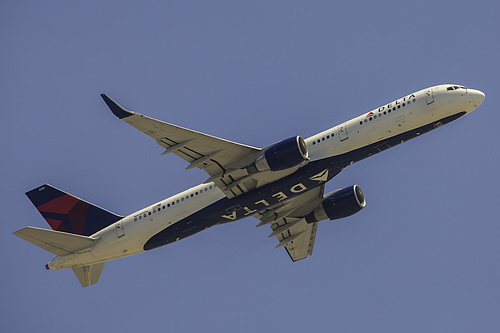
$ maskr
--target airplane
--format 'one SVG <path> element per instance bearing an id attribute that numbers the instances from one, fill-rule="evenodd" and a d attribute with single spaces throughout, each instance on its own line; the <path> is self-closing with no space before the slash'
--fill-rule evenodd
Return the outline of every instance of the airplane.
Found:
<path id="1" fill-rule="evenodd" d="M 456 120 L 479 107 L 486 97 L 481 91 L 454 84 L 443 84 L 417 91 L 305 139 L 298 135 L 260 149 L 237 143 L 163 122 L 123 108 L 105 94 L 100 95 L 114 115 L 153 138 L 164 150 L 163 154 L 173 153 L 189 163 L 186 169 L 198 168 L 206 171 L 209 177 L 205 182 L 126 216 L 118 215 L 47 184 L 25 193 L 53 230 L 25 226 L 14 234 L 56 255 L 46 266 L 46 270 L 72 268 L 83 288 L 99 282 L 105 262 L 143 252 L 178 241 L 213 226 L 235 221 L 251 216 L 261 220 L 257 226 L 269 225 L 271 229 L 270 237 L 277 237 L 277 248 L 284 247 L 293 262 L 312 255 L 318 221 L 346 218 L 358 212 L 366 206 L 365 196 L 357 184 L 324 194 L 325 184 L 345 168 L 359 161 Z"/>

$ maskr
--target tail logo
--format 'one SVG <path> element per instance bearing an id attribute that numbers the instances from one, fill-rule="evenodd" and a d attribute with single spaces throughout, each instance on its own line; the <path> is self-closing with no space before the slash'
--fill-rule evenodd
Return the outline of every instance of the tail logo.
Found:
<path id="1" fill-rule="evenodd" d="M 80 235 L 89 236 L 100 230 L 121 219 L 123 217 L 112 213 L 81 199 L 60 190 L 47 184 L 25 193 L 53 230 L 71 233 Z"/>
<path id="2" fill-rule="evenodd" d="M 85 219 L 88 207 L 88 203 L 87 203 L 67 194 L 50 201 L 37 207 L 44 218 L 53 230 L 68 232 L 82 235 L 84 233 Z"/>

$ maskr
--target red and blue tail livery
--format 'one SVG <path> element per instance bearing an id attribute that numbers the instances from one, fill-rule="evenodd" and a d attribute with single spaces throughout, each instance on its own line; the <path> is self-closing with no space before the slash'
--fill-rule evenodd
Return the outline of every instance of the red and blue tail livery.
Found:
<path id="1" fill-rule="evenodd" d="M 123 218 L 123 217 L 110 212 L 58 189 L 47 184 L 25 193 L 43 217 L 53 230 L 86 236 L 89 236 Z"/>
<path id="2" fill-rule="evenodd" d="M 30 227 L 19 229 L 14 234 L 56 255 L 45 267 L 49 269 L 72 268 L 83 287 L 90 286 L 99 280 L 105 262 L 143 252 L 178 241 L 214 226 L 251 217 L 261 220 L 257 226 L 266 225 L 272 229 L 269 237 L 277 237 L 277 247 L 283 247 L 294 262 L 312 255 L 318 223 L 324 220 L 337 220 L 355 214 L 366 206 L 365 197 L 359 186 L 353 185 L 325 194 L 325 184 L 350 165 L 454 121 L 475 110 L 485 99 L 484 92 L 459 85 L 445 85 L 430 87 L 407 95 L 307 138 L 295 136 L 261 148 L 241 144 L 164 122 L 127 110 L 105 95 L 100 95 L 115 116 L 149 136 L 164 149 L 162 155 L 172 153 L 188 162 L 187 169 L 197 168 L 206 172 L 209 177 L 205 182 L 123 217 L 110 212 L 49 185 L 43 185 L 26 194 L 53 230 Z"/>

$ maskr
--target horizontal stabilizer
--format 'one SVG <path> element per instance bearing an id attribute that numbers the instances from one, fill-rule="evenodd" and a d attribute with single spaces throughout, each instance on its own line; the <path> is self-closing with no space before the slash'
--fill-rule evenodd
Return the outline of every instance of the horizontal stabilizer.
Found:
<path id="1" fill-rule="evenodd" d="M 95 238 L 51 230 L 32 227 L 25 227 L 13 233 L 15 235 L 44 249 L 56 255 L 61 256 L 76 252 L 92 246 L 99 240 Z"/>
<path id="2" fill-rule="evenodd" d="M 82 287 L 86 287 L 96 283 L 99 281 L 105 263 L 99 263 L 97 264 L 89 265 L 76 268 L 73 268 L 73 270 L 78 279 L 82 286 Z"/>

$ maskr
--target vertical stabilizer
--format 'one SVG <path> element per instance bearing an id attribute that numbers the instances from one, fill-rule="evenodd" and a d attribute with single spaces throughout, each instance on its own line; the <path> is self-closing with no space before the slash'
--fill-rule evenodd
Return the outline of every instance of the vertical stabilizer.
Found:
<path id="1" fill-rule="evenodd" d="M 25 193 L 53 230 L 86 236 L 89 236 L 102 229 L 123 218 L 123 217 L 115 214 L 74 196 L 60 190 L 50 185 L 44 185 Z"/>
<path id="2" fill-rule="evenodd" d="M 75 268 L 73 270 L 78 279 L 82 286 L 82 287 L 86 287 L 96 283 L 99 281 L 105 262 L 101 263 Z"/>

